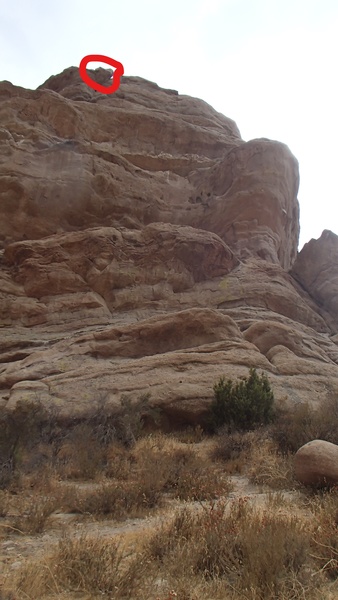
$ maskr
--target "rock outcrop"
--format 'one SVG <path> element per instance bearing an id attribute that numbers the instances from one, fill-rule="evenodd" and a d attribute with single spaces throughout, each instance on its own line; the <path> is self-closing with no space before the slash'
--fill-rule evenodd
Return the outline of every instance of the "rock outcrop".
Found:
<path id="1" fill-rule="evenodd" d="M 297 162 L 286 145 L 265 139 L 243 142 L 236 124 L 200 100 L 184 96 L 137 77 L 123 77 L 118 92 L 107 96 L 95 92 L 81 81 L 77 68 L 73 67 L 51 78 L 36 91 L 16 87 L 8 82 L 0 83 L 0 322 L 0 395 L 3 405 L 13 406 L 17 400 L 40 398 L 44 403 L 57 405 L 65 413 L 81 411 L 103 393 L 115 404 L 124 393 L 133 398 L 150 391 L 152 404 L 160 406 L 174 424 L 200 421 L 211 400 L 213 383 L 221 374 L 230 377 L 244 376 L 252 365 L 268 373 L 277 398 L 315 401 L 338 393 L 337 236 L 329 232 L 307 244 L 297 257 L 299 223 Z M 104 84 L 110 72 L 100 68 L 90 76 Z"/>
<path id="2" fill-rule="evenodd" d="M 320 307 L 325 307 L 326 311 L 329 312 L 335 322 L 338 323 L 338 236 L 329 230 L 324 230 L 321 236 L 317 241 L 313 239 L 305 245 L 299 254 L 292 268 L 292 275 L 312 297 Z"/>
<path id="3" fill-rule="evenodd" d="M 294 460 L 294 465 L 295 475 L 298 480 L 305 485 L 317 487 L 338 484 L 338 446 L 329 442 L 321 440 L 313 440 L 302 446 L 295 455 Z"/>

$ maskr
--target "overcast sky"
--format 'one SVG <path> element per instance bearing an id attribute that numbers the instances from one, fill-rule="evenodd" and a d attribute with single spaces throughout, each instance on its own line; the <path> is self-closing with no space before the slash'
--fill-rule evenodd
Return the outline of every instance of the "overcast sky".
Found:
<path id="1" fill-rule="evenodd" d="M 124 65 L 125 75 L 137 75 L 154 81 L 161 86 L 175 89 L 182 93 L 202 98 L 219 111 L 235 120 L 245 140 L 262 137 L 279 140 L 287 144 L 300 163 L 301 185 L 299 195 L 301 211 L 301 234 L 300 247 L 312 237 L 319 237 L 323 229 L 330 229 L 338 234 L 337 150 L 338 142 L 338 0 L 172 0 L 166 3 L 159 0 L 29 0 L 0 0 L 0 80 L 6 79 L 15 84 L 34 89 L 49 77 L 72 65 L 77 66 L 86 54 L 101 54 L 110 56 Z"/>

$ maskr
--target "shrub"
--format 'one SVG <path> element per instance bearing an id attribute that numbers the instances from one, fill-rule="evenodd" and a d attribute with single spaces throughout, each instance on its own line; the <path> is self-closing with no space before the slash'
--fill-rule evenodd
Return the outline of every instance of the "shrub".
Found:
<path id="1" fill-rule="evenodd" d="M 153 448 L 146 445 L 135 449 L 136 461 L 139 468 L 138 476 L 142 481 L 150 472 L 155 480 L 161 482 L 162 490 L 181 500 L 201 500 L 212 499 L 230 492 L 230 485 L 227 478 L 215 472 L 215 468 L 206 458 L 199 456 L 189 447 L 175 446 L 174 439 L 171 446 L 167 444 L 163 446 L 154 440 Z"/>
<path id="2" fill-rule="evenodd" d="M 93 433 L 89 424 L 83 422 L 74 426 L 72 430 L 69 432 L 68 439 L 63 448 L 60 449 L 59 454 L 58 472 L 68 479 L 94 479 L 102 470 L 106 460 L 106 456 L 105 449 L 100 446 Z M 59 459 L 63 458 L 63 462 Z"/>
<path id="3" fill-rule="evenodd" d="M 304 591 L 301 585 L 308 578 L 307 561 L 310 544 L 310 536 L 301 520 L 289 514 L 285 515 L 264 509 L 254 509 L 244 497 L 229 504 L 223 501 L 206 505 L 199 512 L 186 510 L 176 515 L 172 523 L 164 525 L 149 538 L 147 545 L 150 560 L 155 560 L 166 574 L 173 568 L 176 573 L 191 573 L 207 581 L 224 581 L 224 593 L 222 598 L 230 598 L 229 591 L 236 589 L 238 597 L 259 600 L 282 598 L 301 598 L 306 596 L 296 594 L 295 585 L 299 584 L 299 592 Z"/>
<path id="4" fill-rule="evenodd" d="M 160 527 L 151 534 L 146 541 L 145 550 L 145 554 L 148 559 L 161 563 L 165 560 L 167 556 L 175 552 L 178 546 L 188 542 L 195 534 L 197 518 L 197 513 L 186 507 L 176 511 L 172 520 L 163 522 Z"/>
<path id="5" fill-rule="evenodd" d="M 226 431 L 221 430 L 216 440 L 211 452 L 211 459 L 214 461 L 220 461 L 230 463 L 239 473 L 247 463 L 250 452 L 254 441 L 252 432 L 240 432 L 238 431 L 230 434 Z"/>
<path id="6" fill-rule="evenodd" d="M 187 444 L 195 444 L 199 443 L 204 439 L 205 435 L 202 426 L 198 425 L 194 427 L 192 426 L 188 426 L 182 429 L 172 432 L 171 436 L 176 440 L 182 443 Z"/>
<path id="7" fill-rule="evenodd" d="M 0 490 L 0 518 L 2 518 L 6 516 L 8 511 L 9 505 L 10 505 L 8 493 L 2 490 Z"/>
<path id="8" fill-rule="evenodd" d="M 299 592 L 303 591 L 302 583 L 306 584 L 308 576 L 307 563 L 310 546 L 310 534 L 300 519 L 291 515 L 278 512 L 274 513 L 266 507 L 255 509 L 245 497 L 231 502 L 221 501 L 204 505 L 203 510 L 195 511 L 184 510 L 177 514 L 171 523 L 166 523 L 149 538 L 147 545 L 150 560 L 156 561 L 167 574 L 173 567 L 176 573 L 191 573 L 208 581 L 224 581 L 223 598 L 233 597 L 226 592 L 236 589 L 236 597 L 259 600 L 306 597 L 301 594 L 296 594 L 295 581 L 299 582 Z"/>
<path id="9" fill-rule="evenodd" d="M 66 499 L 67 508 L 72 512 L 94 515 L 98 517 L 103 517 L 108 516 L 115 519 L 124 519 L 128 517 L 134 517 L 142 515 L 160 504 L 162 495 L 161 482 L 156 480 L 153 475 L 146 476 L 139 481 L 118 483 L 104 482 L 94 489 L 78 490 L 74 487 L 69 489 Z"/>
<path id="10" fill-rule="evenodd" d="M 17 467 L 20 460 L 23 448 L 31 448 L 40 440 L 40 432 L 42 424 L 46 419 L 46 413 L 39 402 L 18 402 L 13 410 L 5 409 L 0 416 L 0 488 L 6 488 L 14 476 Z"/>
<path id="11" fill-rule="evenodd" d="M 315 558 L 319 565 L 321 571 L 325 571 L 332 579 L 338 579 L 338 489 L 334 489 L 328 492 L 324 492 L 323 496 L 316 497 L 313 503 L 313 507 L 316 519 L 316 528 L 312 539 L 313 549 L 312 557 Z"/>
<path id="12" fill-rule="evenodd" d="M 107 446 L 106 457 L 106 463 L 105 473 L 106 477 L 122 481 L 127 480 L 130 476 L 131 469 L 132 457 L 129 450 L 117 443 L 113 443 Z"/>
<path id="13" fill-rule="evenodd" d="M 127 447 L 132 447 L 141 434 L 146 420 L 158 421 L 159 416 L 159 412 L 149 406 L 150 394 L 142 394 L 135 402 L 126 396 L 122 396 L 120 406 L 108 406 L 106 397 L 99 398 L 96 406 L 87 418 L 96 440 L 102 445 L 108 445 L 113 442 L 119 442 Z"/>
<path id="14" fill-rule="evenodd" d="M 47 518 L 52 514 L 57 507 L 57 502 L 56 498 L 49 496 L 32 496 L 25 500 L 21 509 L 20 514 L 13 518 L 11 524 L 14 528 L 22 533 L 35 534 L 42 533 L 44 529 Z"/>
<path id="15" fill-rule="evenodd" d="M 220 427 L 226 424 L 230 430 L 232 429 L 249 430 L 258 426 L 272 422 L 274 415 L 274 397 L 268 379 L 265 374 L 259 376 L 253 367 L 250 371 L 249 377 L 235 384 L 229 379 L 226 381 L 224 377 L 220 378 L 219 382 L 214 385 L 214 399 L 211 405 L 210 412 L 210 424 L 212 430 L 216 430 Z"/>
<path id="16" fill-rule="evenodd" d="M 275 443 L 271 440 L 267 439 L 262 439 L 260 443 L 253 447 L 250 459 L 250 464 L 248 472 L 249 480 L 256 485 L 267 485 L 274 489 L 294 489 L 297 485 L 293 473 L 293 457 L 290 455 L 283 455 L 277 451 Z"/>
<path id="17" fill-rule="evenodd" d="M 42 562 L 25 565 L 19 574 L 17 584 L 18 588 L 25 598 L 42 598 L 47 592 L 49 598 L 52 592 L 53 597 L 79 597 L 88 597 L 93 598 L 104 597 L 112 599 L 135 598 L 141 581 L 145 574 L 147 566 L 136 553 L 131 556 L 123 549 L 121 544 L 114 541 L 86 536 L 65 536 L 59 542 L 58 547 L 47 563 Z M 65 595 L 61 592 L 72 593 Z"/>

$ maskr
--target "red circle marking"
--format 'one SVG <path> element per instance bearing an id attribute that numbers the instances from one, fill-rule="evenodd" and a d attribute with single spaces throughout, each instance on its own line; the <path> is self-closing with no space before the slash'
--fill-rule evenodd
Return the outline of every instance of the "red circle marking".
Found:
<path id="1" fill-rule="evenodd" d="M 101 93 L 108 94 L 115 92 L 118 88 L 120 84 L 120 78 L 124 73 L 124 69 L 123 64 L 109 57 L 102 55 L 98 55 L 94 54 L 85 56 L 81 61 L 79 68 L 79 72 L 82 79 L 88 86 Z M 90 78 L 86 71 L 87 64 L 92 61 L 105 63 L 115 68 L 113 76 L 112 85 L 108 87 L 102 85 L 96 82 Z"/>

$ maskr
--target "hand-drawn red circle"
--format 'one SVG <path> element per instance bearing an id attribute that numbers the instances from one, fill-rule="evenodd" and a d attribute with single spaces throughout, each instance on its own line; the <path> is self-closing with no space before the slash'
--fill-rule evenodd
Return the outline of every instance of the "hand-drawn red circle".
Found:
<path id="1" fill-rule="evenodd" d="M 120 78 L 124 73 L 124 69 L 123 64 L 109 57 L 102 55 L 86 55 L 81 61 L 79 68 L 79 72 L 82 79 L 86 84 L 95 90 L 101 93 L 108 94 L 115 92 L 118 88 L 120 84 Z M 96 82 L 90 78 L 86 71 L 86 67 L 88 63 L 93 61 L 106 63 L 115 68 L 113 76 L 112 85 L 108 87 L 102 85 Z"/>

